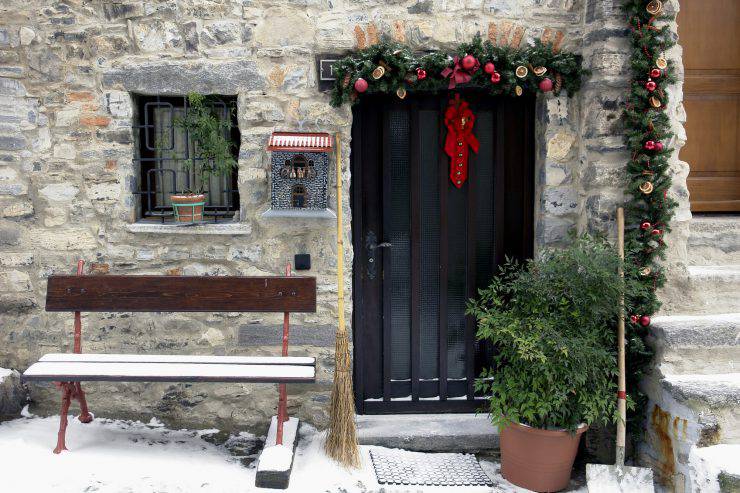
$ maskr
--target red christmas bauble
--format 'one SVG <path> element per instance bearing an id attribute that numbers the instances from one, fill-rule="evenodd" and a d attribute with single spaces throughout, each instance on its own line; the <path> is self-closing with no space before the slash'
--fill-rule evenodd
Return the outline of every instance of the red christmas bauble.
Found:
<path id="1" fill-rule="evenodd" d="M 495 71 L 495 65 L 491 62 L 487 62 L 484 66 L 484 71 L 489 74 L 493 74 Z"/>
<path id="2" fill-rule="evenodd" d="M 638 322 L 638 316 L 636 315 L 631 315 L 630 318 L 630 320 L 633 324 Z"/>
<path id="3" fill-rule="evenodd" d="M 354 88 L 358 93 L 364 93 L 368 88 L 368 83 L 365 79 L 361 78 L 359 78 L 355 81 Z"/>
<path id="4" fill-rule="evenodd" d="M 417 68 L 416 72 L 417 76 L 417 80 L 424 80 L 427 76 L 427 74 L 425 70 L 421 68 Z"/>
<path id="5" fill-rule="evenodd" d="M 540 81 L 539 85 L 539 89 L 543 92 L 548 92 L 552 91 L 553 87 L 553 82 L 550 78 L 545 78 Z"/>
<path id="6" fill-rule="evenodd" d="M 645 87 L 648 91 L 652 92 L 653 90 L 654 92 L 657 87 L 657 84 L 653 81 L 652 80 L 648 80 L 645 85 Z"/>
<path id="7" fill-rule="evenodd" d="M 662 74 L 661 70 L 657 68 L 653 68 L 650 73 L 650 77 L 653 78 L 659 78 Z"/>
<path id="8" fill-rule="evenodd" d="M 644 221 L 646 222 L 642 222 L 641 226 L 640 226 L 642 230 L 648 230 L 652 226 L 650 222 Z"/>
<path id="9" fill-rule="evenodd" d="M 647 150 L 655 150 L 656 146 L 656 142 L 652 140 L 649 140 L 645 142 L 644 147 Z"/>
<path id="10" fill-rule="evenodd" d="M 664 147 L 662 142 L 658 141 L 656 141 L 655 144 L 655 150 L 659 152 L 663 150 Z"/>
<path id="11" fill-rule="evenodd" d="M 646 326 L 650 325 L 651 320 L 649 316 L 645 315 L 644 314 L 641 318 L 640 316 L 640 324 L 644 327 L 648 327 Z"/>
<path id="12" fill-rule="evenodd" d="M 474 56 L 470 55 L 466 55 L 462 60 L 462 67 L 466 70 L 470 70 L 474 68 L 477 62 L 476 58 Z"/>
<path id="13" fill-rule="evenodd" d="M 657 229 L 653 229 L 651 233 L 656 236 L 662 234 L 662 232 L 661 230 L 656 228 Z"/>
<path id="14" fill-rule="evenodd" d="M 499 83 L 501 79 L 501 77 L 500 73 L 494 71 L 492 75 L 491 73 L 491 82 L 495 84 Z"/>

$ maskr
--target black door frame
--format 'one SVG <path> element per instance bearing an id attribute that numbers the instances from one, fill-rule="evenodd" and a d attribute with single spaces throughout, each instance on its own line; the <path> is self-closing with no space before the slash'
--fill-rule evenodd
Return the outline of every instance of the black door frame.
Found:
<path id="1" fill-rule="evenodd" d="M 367 142 L 368 130 L 364 125 L 379 125 L 377 105 L 411 105 L 418 108 L 418 103 L 413 96 L 402 102 L 395 98 L 376 95 L 367 97 L 353 108 L 350 199 L 354 255 L 353 266 L 353 297 L 354 385 L 357 414 L 372 414 L 470 412 L 477 410 L 485 403 L 484 399 L 474 397 L 473 386 L 476 368 L 474 355 L 469 350 L 466 359 L 467 399 L 446 400 L 447 358 L 440 358 L 440 400 L 418 399 L 419 322 L 412 317 L 411 334 L 411 374 L 412 400 L 390 400 L 387 385 L 388 379 L 383 377 L 384 396 L 382 401 L 366 401 L 364 389 L 365 375 L 365 344 L 382 343 L 387 354 L 390 338 L 385 335 L 382 342 L 368 338 L 359 332 L 362 325 L 358 318 L 363 315 L 363 302 L 383 303 L 370 293 L 365 297 L 362 279 L 366 265 L 363 220 L 363 187 L 362 158 L 369 155 L 370 159 L 383 159 L 377 147 Z M 496 266 L 502 264 L 505 256 L 524 258 L 531 257 L 534 245 L 534 135 L 535 97 L 510 98 L 485 96 L 478 93 L 466 93 L 482 104 L 491 104 L 496 108 L 494 122 L 495 161 L 494 178 L 494 207 L 503 213 L 495 213 L 494 257 Z M 447 321 L 446 312 L 446 290 L 440 290 L 439 334 L 440 354 L 446 354 Z M 475 262 L 474 228 L 472 215 L 468 213 L 468 267 Z M 447 241 L 440 242 L 440 280 L 447 279 Z M 440 184 L 448 181 L 448 157 L 439 151 Z M 467 316 L 465 327 L 466 338 L 470 340 L 475 334 L 475 320 Z M 415 121 L 416 111 L 411 111 L 411 147 L 418 136 L 418 126 Z M 409 157 L 411 161 L 412 183 L 418 183 L 418 177 L 413 176 L 418 167 L 413 164 L 420 157 L 412 153 Z M 475 277 L 469 274 L 467 292 L 470 297 L 476 294 Z M 446 211 L 447 187 L 440 187 L 440 209 Z M 475 179 L 475 155 L 472 155 L 468 181 L 473 184 Z M 472 185 L 468 195 L 469 209 L 474 206 L 476 188 Z M 440 218 L 440 231 L 447 232 L 447 219 L 443 213 Z M 412 286 L 412 307 L 418 302 L 418 287 Z M 438 100 L 442 114 L 449 95 L 445 94 Z M 412 216 L 412 238 L 416 238 L 413 226 L 419 221 Z M 444 123 L 440 117 L 440 136 L 445 134 Z M 389 365 L 384 361 L 383 373 L 388 375 Z M 412 256 L 418 242 L 412 240 Z M 413 194 L 417 187 L 410 187 Z M 412 268 L 419 268 L 414 262 Z"/>

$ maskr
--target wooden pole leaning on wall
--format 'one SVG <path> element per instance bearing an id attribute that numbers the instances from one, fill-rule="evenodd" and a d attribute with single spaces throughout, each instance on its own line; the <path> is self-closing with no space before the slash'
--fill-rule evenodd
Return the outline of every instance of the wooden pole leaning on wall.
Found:
<path id="1" fill-rule="evenodd" d="M 349 344 L 349 338 L 345 322 L 344 297 L 344 250 L 342 218 L 342 192 L 341 149 L 340 134 L 335 136 L 336 176 L 337 256 L 338 324 L 336 335 L 335 360 L 335 370 L 330 405 L 330 417 L 328 434 L 325 444 L 326 453 L 335 460 L 347 467 L 360 467 L 359 449 L 355 421 L 355 409 L 352 378 L 352 362 Z"/>

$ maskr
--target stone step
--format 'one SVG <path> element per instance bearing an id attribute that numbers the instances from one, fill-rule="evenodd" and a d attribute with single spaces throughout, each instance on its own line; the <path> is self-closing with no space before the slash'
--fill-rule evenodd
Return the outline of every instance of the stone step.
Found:
<path id="1" fill-rule="evenodd" d="M 359 443 L 363 445 L 376 445 L 391 448 L 402 448 L 407 450 L 427 452 L 460 452 L 473 453 L 497 451 L 499 447 L 499 433 L 486 414 L 405 414 L 403 415 L 358 415 L 356 420 Z"/>
<path id="2" fill-rule="evenodd" d="M 688 247 L 689 263 L 693 265 L 717 265 L 740 264 L 740 216 L 726 215 L 695 215 L 690 222 L 690 233 L 687 246 Z"/>
<path id="3" fill-rule="evenodd" d="M 740 264 L 712 266 L 688 266 L 689 280 L 689 289 L 687 293 L 688 299 L 681 313 L 692 314 L 733 313 L 740 313 Z"/>
<path id="4" fill-rule="evenodd" d="M 740 371 L 740 312 L 716 315 L 662 316 L 653 318 L 648 342 L 656 351 L 656 362 L 664 375 L 728 373 Z"/>
<path id="5" fill-rule="evenodd" d="M 644 441 L 639 448 L 640 462 L 653 468 L 658 482 L 670 491 L 719 491 L 715 488 L 706 490 L 696 487 L 698 477 L 694 453 L 700 449 L 722 444 L 740 446 L 740 373 L 713 374 L 661 375 L 657 369 L 643 379 L 641 386 L 649 398 L 647 426 Z"/>
<path id="6" fill-rule="evenodd" d="M 691 490 L 700 492 L 718 491 L 722 493 L 737 493 L 740 489 L 740 445 L 722 444 L 708 447 L 696 448 L 693 452 L 691 462 L 696 472 L 696 478 Z"/>
<path id="7" fill-rule="evenodd" d="M 682 375 L 666 375 L 661 382 L 662 389 L 676 402 L 692 411 L 702 428 L 703 437 L 707 437 L 707 430 L 714 430 L 717 435 L 711 438 L 718 443 L 740 443 L 740 373 L 728 373 L 705 375 L 698 374 Z"/>

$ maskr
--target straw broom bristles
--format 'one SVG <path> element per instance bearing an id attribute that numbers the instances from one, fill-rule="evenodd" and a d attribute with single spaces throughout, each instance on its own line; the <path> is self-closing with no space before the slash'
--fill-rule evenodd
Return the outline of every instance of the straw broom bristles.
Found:
<path id="1" fill-rule="evenodd" d="M 326 453 L 331 457 L 346 466 L 355 468 L 360 466 L 360 460 L 355 421 L 355 409 L 352 382 L 352 363 L 349 345 L 349 337 L 346 329 L 344 307 L 344 281 L 343 262 L 344 258 L 342 216 L 342 192 L 340 135 L 336 134 L 336 155 L 337 237 L 337 278 L 338 300 L 338 327 L 336 335 L 335 358 L 335 370 L 333 386 L 330 404 L 330 418 L 328 434 L 325 444 Z"/>

